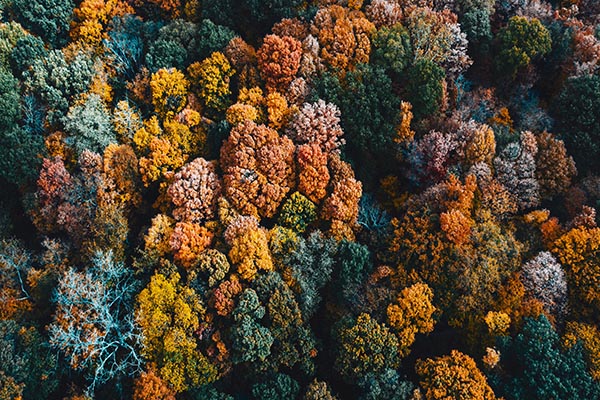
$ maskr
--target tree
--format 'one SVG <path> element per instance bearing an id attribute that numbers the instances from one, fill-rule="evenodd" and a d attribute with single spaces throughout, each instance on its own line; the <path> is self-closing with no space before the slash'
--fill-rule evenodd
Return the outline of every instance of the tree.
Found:
<path id="1" fill-rule="evenodd" d="M 45 39 L 55 48 L 60 48 L 65 42 L 68 35 L 70 22 L 71 22 L 74 5 L 72 0 L 63 1 L 49 0 L 35 0 L 31 1 L 23 0 L 15 0 L 12 4 L 12 8 L 16 15 L 17 21 L 21 23 L 27 30 Z"/>
<path id="2" fill-rule="evenodd" d="M 24 248 L 22 244 L 15 239 L 1 239 L 0 244 L 0 299 L 2 299 L 2 307 L 0 307 L 0 319 L 5 319 L 18 318 L 31 309 L 32 301 L 27 282 L 27 277 L 32 268 L 32 255 Z"/>
<path id="3" fill-rule="evenodd" d="M 183 109 L 186 103 L 186 99 L 189 83 L 181 72 L 176 69 L 159 69 L 156 73 L 152 74 L 152 78 L 150 82 L 150 86 L 152 93 L 152 102 L 157 113 L 163 117 L 172 117 Z"/>
<path id="4" fill-rule="evenodd" d="M 406 288 L 401 291 L 396 299 L 395 303 L 388 305 L 387 310 L 387 320 L 390 327 L 397 333 L 399 341 L 399 352 L 401 357 L 406 356 L 415 340 L 417 333 L 428 333 L 433 331 L 434 324 L 433 315 L 436 310 L 432 303 L 433 299 L 433 293 L 427 284 L 418 283 Z"/>
<path id="5" fill-rule="evenodd" d="M 256 53 L 257 57 L 258 65 L 261 76 L 265 82 L 268 91 L 276 91 L 285 92 L 296 75 L 300 66 L 300 60 L 302 53 L 301 43 L 297 40 L 289 36 L 280 37 L 276 35 L 268 35 L 263 38 L 263 43 Z"/>
<path id="6" fill-rule="evenodd" d="M 464 398 L 486 400 L 492 400 L 496 398 L 484 375 L 478 368 L 474 360 L 470 357 L 456 350 L 452 350 L 451 354 L 433 359 L 418 360 L 415 366 L 416 371 L 420 378 L 420 384 L 425 390 L 425 398 L 429 400 L 453 398 L 457 399 Z"/>
<path id="7" fill-rule="evenodd" d="M 428 59 L 421 59 L 412 66 L 408 68 L 406 77 L 407 85 L 405 89 L 406 96 L 406 100 L 412 104 L 412 112 L 417 120 L 431 115 L 439 110 L 442 100 L 444 91 L 443 82 L 445 75 L 444 69 Z"/>
<path id="8" fill-rule="evenodd" d="M 70 100 L 87 91 L 95 73 L 93 62 L 89 56 L 83 52 L 79 52 L 67 59 L 66 55 L 60 50 L 51 50 L 45 57 L 34 60 L 31 67 L 23 75 L 25 88 L 32 91 L 48 108 L 47 120 L 51 124 L 57 124 L 68 112 Z M 30 2 L 23 2 L 29 4 L 34 4 Z"/>
<path id="9" fill-rule="evenodd" d="M 345 320 L 335 336 L 337 342 L 335 367 L 347 381 L 352 381 L 369 373 L 380 373 L 388 369 L 396 369 L 400 363 L 400 357 L 398 353 L 398 339 L 385 324 L 380 324 L 368 314 L 362 313 L 357 318 Z"/>
<path id="10" fill-rule="evenodd" d="M 328 386 L 326 382 L 322 382 L 315 379 L 309 384 L 305 394 L 304 395 L 303 400 L 334 400 L 337 398 L 332 395 Z"/>
<path id="11" fill-rule="evenodd" d="M 198 261 L 200 254 L 209 247 L 213 238 L 213 234 L 207 229 L 199 224 L 187 222 L 177 222 L 170 236 L 169 243 L 174 254 L 174 261 L 180 265 L 188 269 L 192 268 Z"/>
<path id="12" fill-rule="evenodd" d="M 331 5 L 318 11 L 313 20 L 311 27 L 311 34 L 318 39 L 320 47 L 319 55 L 332 70 L 337 70 L 339 74 L 353 69 L 360 63 L 368 63 L 371 49 L 370 37 L 375 30 L 375 26 L 360 12 L 336 5 Z"/>
<path id="13" fill-rule="evenodd" d="M 292 291 L 277 272 L 268 272 L 258 277 L 255 282 L 256 292 L 260 301 L 265 307 L 266 312 L 263 320 L 273 338 L 273 343 L 270 350 L 270 354 L 263 363 L 255 366 L 260 372 L 274 372 L 296 368 L 305 376 L 312 376 L 315 370 L 314 359 L 317 355 L 316 340 L 312 331 L 305 321 Z"/>
<path id="14" fill-rule="evenodd" d="M 288 128 L 287 133 L 292 140 L 299 145 L 308 144 L 315 144 L 319 146 L 324 154 L 338 150 L 345 142 L 342 137 L 344 133 L 340 125 L 340 118 L 341 114 L 339 108 L 334 104 L 328 103 L 320 99 L 316 103 L 304 103 L 297 114 L 296 113 Z"/>
<path id="15" fill-rule="evenodd" d="M 352 71 L 347 73 L 345 77 L 341 79 L 329 73 L 325 73 L 314 85 L 314 91 L 316 96 L 337 105 L 341 111 L 341 125 L 347 136 L 348 145 L 362 151 L 379 152 L 385 149 L 390 145 L 395 134 L 399 119 L 400 101 L 392 91 L 392 82 L 383 68 L 375 65 L 361 64 Z M 361 115 L 370 115 L 368 119 L 362 118 Z"/>
<path id="16" fill-rule="evenodd" d="M 37 329 L 33 327 L 21 326 L 12 319 L 1 319 L 0 324 L 0 346 L 2 346 L 3 352 L 0 358 L 0 398 L 7 399 L 16 399 L 21 397 L 13 392 L 9 394 L 11 390 L 15 390 L 24 398 L 38 400 L 47 399 L 57 388 L 59 382 L 56 353 L 52 352 L 48 342 Z"/>
<path id="17" fill-rule="evenodd" d="M 100 96 L 94 94 L 90 94 L 71 107 L 64 121 L 65 129 L 70 136 L 66 139 L 67 143 L 73 146 L 77 154 L 81 154 L 85 149 L 96 152 L 102 153 L 107 146 L 112 143 L 116 143 L 116 137 L 113 130 L 110 114 Z"/>
<path id="18" fill-rule="evenodd" d="M 498 34 L 499 48 L 496 63 L 499 72 L 508 77 L 514 79 L 517 73 L 523 68 L 528 66 L 530 62 L 545 55 L 550 52 L 552 43 L 550 35 L 548 31 L 537 18 L 530 19 L 520 16 L 514 16 L 509 20 L 508 25 L 501 30 Z"/>
<path id="19" fill-rule="evenodd" d="M 537 143 L 538 151 L 536 157 L 536 178 L 540 187 L 540 194 L 542 198 L 551 198 L 564 192 L 571 184 L 572 179 L 576 176 L 577 172 L 574 161 L 570 155 L 568 155 L 563 141 L 557 139 L 550 133 L 544 132 L 537 136 Z"/>
<path id="20" fill-rule="evenodd" d="M 400 75 L 410 63 L 413 57 L 410 37 L 407 30 L 400 23 L 392 26 L 383 26 L 375 33 L 372 39 L 373 51 L 372 50 L 371 62 L 381 66 L 387 70 Z M 381 0 L 371 5 L 385 3 Z"/>
<path id="21" fill-rule="evenodd" d="M 569 154 L 573 155 L 578 167 L 582 172 L 594 170 L 598 165 L 598 157 L 600 153 L 600 145 L 598 145 L 598 134 L 600 128 L 600 78 L 596 74 L 569 79 L 554 104 L 553 110 L 557 122 L 556 131 L 559 132 L 559 136 L 565 143 Z"/>
<path id="22" fill-rule="evenodd" d="M 47 53 L 43 40 L 34 35 L 26 35 L 17 41 L 10 55 L 10 65 L 13 72 L 18 76 L 19 76 L 31 66 L 34 60 L 45 57 Z"/>
<path id="23" fill-rule="evenodd" d="M 562 267 L 550 252 L 543 251 L 539 253 L 536 257 L 527 262 L 523 267 L 521 274 L 521 279 L 525 288 L 532 296 L 543 304 L 547 311 L 556 316 L 562 318 L 566 312 L 567 294 L 567 281 Z"/>
<path id="24" fill-rule="evenodd" d="M 511 143 L 504 148 L 498 157 L 495 158 L 494 164 L 499 182 L 503 184 L 516 198 L 518 206 L 521 210 L 537 206 L 539 203 L 539 185 L 536 179 L 536 168 L 535 157 L 538 151 L 537 142 L 534 135 L 530 132 L 523 132 L 520 139 L 520 143 Z"/>
<path id="25" fill-rule="evenodd" d="M 115 262 L 111 253 L 96 253 L 91 266 L 84 272 L 78 272 L 72 269 L 67 270 L 59 280 L 55 296 L 57 307 L 52 324 L 49 327 L 50 343 L 64 353 L 73 369 L 85 371 L 89 381 L 89 390 L 93 392 L 96 386 L 116 377 L 120 377 L 137 372 L 142 362 L 137 348 L 140 339 L 131 314 L 133 293 L 135 282 L 123 264 Z"/>
<path id="26" fill-rule="evenodd" d="M 583 346 L 585 353 L 585 358 L 587 362 L 590 374 L 594 380 L 599 381 L 600 379 L 600 333 L 598 329 L 595 325 L 578 322 L 567 322 L 563 339 L 564 344 L 567 349 L 577 345 L 579 343 Z"/>
<path id="27" fill-rule="evenodd" d="M 594 381 L 587 370 L 581 347 L 578 345 L 566 350 L 561 347 L 559 337 L 545 316 L 541 315 L 537 319 L 526 317 L 521 332 L 513 339 L 509 337 L 500 337 L 498 345 L 501 356 L 499 367 L 490 377 L 498 394 L 510 399 L 543 399 L 554 398 L 569 399 L 592 398 L 599 396 L 600 386 Z"/>
<path id="28" fill-rule="evenodd" d="M 235 323 L 231 328 L 232 348 L 233 353 L 232 357 L 234 363 L 246 362 L 263 361 L 271 354 L 271 347 L 274 340 L 268 328 L 262 325 L 259 321 L 264 317 L 265 309 L 260 303 L 258 297 L 255 291 L 251 289 L 247 289 L 240 295 L 238 304 L 232 313 Z"/>
<path id="29" fill-rule="evenodd" d="M 354 227 L 358 217 L 360 196 L 362 195 L 362 186 L 361 182 L 355 179 L 354 172 L 349 164 L 341 160 L 337 154 L 332 154 L 329 158 L 329 169 L 331 174 L 331 178 L 329 184 L 330 194 L 323 202 L 321 213 L 323 219 L 333 221 L 331 222 L 339 221 L 346 224 L 350 227 Z"/>
<path id="30" fill-rule="evenodd" d="M 233 128 L 230 135 L 221 148 L 221 166 L 224 172 L 224 180 L 225 192 L 234 205 L 241 213 L 264 217 L 270 217 L 274 215 L 279 205 L 286 195 L 294 186 L 295 180 L 293 156 L 294 148 L 292 141 L 285 136 L 281 137 L 274 130 L 247 120 Z"/>
<path id="31" fill-rule="evenodd" d="M 596 261 L 600 251 L 600 228 L 576 227 L 558 238 L 554 243 L 553 252 L 565 269 L 567 275 L 570 288 L 569 293 L 572 304 L 584 304 L 590 306 L 592 310 L 600 310 L 600 288 L 599 284 L 600 274 L 600 266 Z"/>
<path id="32" fill-rule="evenodd" d="M 192 88 L 197 93 L 202 104 L 210 115 L 218 115 L 226 109 L 230 103 L 230 79 L 235 72 L 231 67 L 226 57 L 221 52 L 213 52 L 211 56 L 205 59 L 201 62 L 192 64 L 188 69 L 189 74 L 192 82 Z"/>
<path id="33" fill-rule="evenodd" d="M 140 376 L 135 379 L 133 397 L 134 400 L 175 400 L 175 392 L 152 370 L 142 372 Z"/>
<path id="34" fill-rule="evenodd" d="M 278 222 L 283 226 L 291 229 L 299 233 L 303 233 L 311 223 L 315 220 L 317 215 L 315 204 L 298 192 L 294 192 L 284 203 L 279 214 Z"/>
<path id="35" fill-rule="evenodd" d="M 269 250 L 267 237 L 264 228 L 259 228 L 258 221 L 253 217 L 241 216 L 231 222 L 224 234 L 225 239 L 230 246 L 229 257 L 232 263 L 237 267 L 237 271 L 242 279 L 250 281 L 254 280 L 259 270 L 268 271 L 273 270 L 274 268 Z"/>
<path id="36" fill-rule="evenodd" d="M 299 391 L 299 384 L 288 375 L 279 373 L 267 380 L 254 384 L 252 388 L 252 394 L 256 400 L 261 400 L 295 399 Z"/>
<path id="37" fill-rule="evenodd" d="M 326 195 L 330 177 L 329 171 L 327 165 L 327 154 L 322 151 L 320 146 L 316 143 L 299 145 L 297 149 L 298 175 L 298 192 L 305 196 L 314 203 L 318 204 Z"/>
<path id="38" fill-rule="evenodd" d="M 137 296 L 136 320 L 141 330 L 143 347 L 141 353 L 149 362 L 155 363 L 159 376 L 177 392 L 212 382 L 217 379 L 217 370 L 198 349 L 194 333 L 198 330 L 200 319 L 203 315 L 205 310 L 198 297 L 193 290 L 180 284 L 180 276 L 175 272 L 169 277 L 156 272 L 147 287 Z"/>
<path id="39" fill-rule="evenodd" d="M 217 173 L 215 161 L 209 162 L 202 158 L 198 158 L 183 166 L 175 175 L 173 181 L 168 189 L 168 193 L 173 203 L 176 207 L 173 212 L 174 218 L 179 221 L 198 223 L 214 219 L 215 215 L 217 200 L 221 193 L 222 188 L 220 178 Z"/>

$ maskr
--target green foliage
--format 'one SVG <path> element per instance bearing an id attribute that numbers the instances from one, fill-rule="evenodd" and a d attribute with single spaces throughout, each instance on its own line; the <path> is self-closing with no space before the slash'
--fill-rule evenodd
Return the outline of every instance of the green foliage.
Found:
<path id="1" fill-rule="evenodd" d="M 343 321 L 337 332 L 336 337 L 337 342 L 335 367 L 347 381 L 351 382 L 365 377 L 369 374 L 380 374 L 390 369 L 396 369 L 400 363 L 400 357 L 398 353 L 398 339 L 385 324 L 380 324 L 368 314 L 362 313 L 355 319 L 347 319 Z"/>
<path id="2" fill-rule="evenodd" d="M 316 205 L 304 196 L 298 192 L 294 192 L 284 203 L 280 212 L 278 220 L 279 224 L 283 226 L 291 229 L 298 233 L 303 233 L 307 228 L 316 218 Z"/>
<path id="3" fill-rule="evenodd" d="M 264 361 L 271 353 L 271 349 L 274 339 L 268 328 L 264 326 L 259 322 L 263 317 L 265 313 L 265 309 L 260 303 L 257 295 L 255 291 L 251 289 L 246 289 L 240 296 L 238 303 L 232 314 L 236 322 L 232 327 L 231 332 L 232 346 L 232 359 L 234 363 Z"/>
<path id="4" fill-rule="evenodd" d="M 104 149 L 111 143 L 116 143 L 116 136 L 113 130 L 110 114 L 100 97 L 95 94 L 90 94 L 82 103 L 74 105 L 69 111 L 64 121 L 65 130 L 70 136 L 67 143 L 73 146 L 78 155 L 85 150 L 89 150 L 99 153 L 103 153 Z"/>
<path id="5" fill-rule="evenodd" d="M 402 25 L 398 24 L 390 27 L 384 26 L 376 32 L 371 41 L 373 49 L 372 48 L 371 63 L 384 67 L 387 70 L 398 74 L 402 73 L 409 64 L 413 58 L 412 49 L 410 41 L 410 35 Z"/>
<path id="6" fill-rule="evenodd" d="M 39 37 L 32 35 L 27 35 L 17 41 L 10 55 L 10 64 L 14 73 L 19 76 L 31 66 L 35 60 L 45 57 L 48 53 L 44 45 L 44 43 Z"/>
<path id="7" fill-rule="evenodd" d="M 500 368 L 491 372 L 490 380 L 497 392 L 510 400 L 515 399 L 571 399 L 598 398 L 600 394 L 600 385 L 594 381 L 587 370 L 581 344 L 566 350 L 562 348 L 559 337 L 545 316 L 541 316 L 536 319 L 532 318 L 526 318 L 521 331 L 515 338 L 503 337 L 499 339 L 498 348 L 501 354 L 501 361 Z"/>
<path id="8" fill-rule="evenodd" d="M 299 390 L 299 386 L 297 382 L 288 375 L 284 374 L 277 374 L 272 377 L 264 381 L 254 384 L 252 390 L 252 394 L 256 400 L 283 400 L 294 399 L 297 397 Z"/>
<path id="9" fill-rule="evenodd" d="M 29 31 L 39 36 L 56 48 L 58 48 L 65 43 L 69 31 L 72 14 L 75 5 L 72 0 L 14 0 L 12 4 L 12 8 L 19 22 Z"/>
<path id="10" fill-rule="evenodd" d="M 414 384 L 407 380 L 402 380 L 397 370 L 392 369 L 388 369 L 379 374 L 370 373 L 361 378 L 358 383 L 363 392 L 360 397 L 361 400 L 375 400 L 379 399 L 398 400 L 406 400 L 413 399 L 413 395 L 416 388 Z"/>
<path id="11" fill-rule="evenodd" d="M 552 44 L 550 34 L 537 18 L 529 19 L 525 17 L 514 16 L 510 19 L 508 25 L 498 33 L 499 46 L 499 50 L 497 54 L 496 64 L 499 72 L 510 78 L 514 78 L 519 70 L 529 65 L 532 60 L 543 56 L 550 52 Z"/>
<path id="12" fill-rule="evenodd" d="M 564 141 L 568 151 L 575 159 L 578 170 L 583 171 L 590 171 L 600 167 L 600 77 L 593 75 L 569 79 L 553 107 L 556 118 L 556 129 L 559 137 Z"/>
<path id="13" fill-rule="evenodd" d="M 3 374 L 19 384 L 23 384 L 23 398 L 35 400 L 44 400 L 58 387 L 58 376 L 56 355 L 51 351 L 49 344 L 35 328 L 20 327 L 14 320 L 1 320 L 0 325 L 0 345 L 3 350 L 0 356 L 0 381 L 4 381 Z M 11 397 L 2 397 L 2 387 L 0 383 L 0 398 L 13 398 Z"/>
<path id="14" fill-rule="evenodd" d="M 0 129 L 4 130 L 13 128 L 16 124 L 21 112 L 20 107 L 20 99 L 18 82 L 10 72 L 0 69 L 0 110 L 3 110 L 0 114 Z"/>
<path id="15" fill-rule="evenodd" d="M 445 76 L 445 70 L 433 62 L 426 59 L 421 59 L 408 69 L 406 77 L 407 84 L 405 88 L 406 98 L 413 106 L 412 111 L 416 120 L 432 115 L 440 108 L 443 93 L 443 80 Z"/>
<path id="16" fill-rule="evenodd" d="M 71 100 L 88 89 L 95 72 L 92 59 L 86 54 L 79 52 L 71 59 L 67 61 L 62 51 L 54 50 L 49 52 L 46 57 L 35 60 L 30 69 L 23 74 L 25 87 L 33 92 L 48 108 L 47 121 L 52 124 L 56 124 L 66 115 Z"/>
<path id="17" fill-rule="evenodd" d="M 337 250 L 337 246 L 334 240 L 325 238 L 319 230 L 311 233 L 307 239 L 301 239 L 293 251 L 288 256 L 284 263 L 291 266 L 292 272 L 292 276 L 296 282 L 298 287 L 296 291 L 298 299 L 299 306 L 305 319 L 311 317 L 316 311 L 321 301 L 320 290 L 330 281 L 334 263 L 334 257 Z"/>
<path id="18" fill-rule="evenodd" d="M 336 282 L 340 290 L 338 293 L 347 302 L 352 303 L 356 298 L 356 293 L 366 278 L 373 268 L 370 251 L 367 246 L 354 242 L 345 240 L 340 243 L 337 256 L 338 260 Z"/>
<path id="19" fill-rule="evenodd" d="M 391 80 L 385 72 L 384 68 L 375 65 L 359 64 L 355 70 L 347 73 L 344 79 L 340 79 L 335 74 L 325 73 L 315 85 L 315 95 L 325 101 L 334 103 L 341 109 L 341 124 L 347 138 L 347 144 L 361 151 L 376 152 L 385 150 L 392 142 L 399 119 L 400 99 L 393 93 Z M 363 115 L 370 115 L 364 119 Z"/>
<path id="20" fill-rule="evenodd" d="M 198 47 L 196 48 L 197 54 L 197 59 L 203 59 L 209 57 L 214 52 L 222 52 L 233 37 L 236 37 L 235 32 L 225 26 L 215 24 L 209 19 L 203 19 L 198 26 L 198 38 L 199 36 Z"/>
<path id="21" fill-rule="evenodd" d="M 42 161 L 40 155 L 44 155 L 45 151 L 43 138 L 39 135 L 16 126 L 0 131 L 0 175 L 9 182 L 19 185 L 33 182 L 37 177 Z"/>

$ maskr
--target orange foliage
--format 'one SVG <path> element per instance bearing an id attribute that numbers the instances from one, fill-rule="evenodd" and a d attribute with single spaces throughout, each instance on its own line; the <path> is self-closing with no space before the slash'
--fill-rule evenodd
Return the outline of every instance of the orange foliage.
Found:
<path id="1" fill-rule="evenodd" d="M 280 137 L 276 131 L 263 125 L 257 125 L 251 121 L 247 120 L 233 128 L 228 139 L 224 143 L 221 149 L 221 166 L 224 172 L 225 191 L 232 204 L 243 214 L 266 217 L 270 217 L 274 215 L 279 205 L 289 191 L 294 188 L 295 181 L 294 164 L 294 144 L 286 137 Z"/>
<path id="2" fill-rule="evenodd" d="M 140 376 L 135 380 L 133 398 L 135 400 L 175 400 L 175 392 L 151 369 L 147 372 L 142 372 Z"/>
<path id="3" fill-rule="evenodd" d="M 371 49 L 370 37 L 376 28 L 370 21 L 365 18 L 362 12 L 352 10 L 337 5 L 333 5 L 329 7 L 320 9 L 315 16 L 311 30 L 311 34 L 317 38 L 320 45 L 320 56 L 330 68 L 343 72 L 353 69 L 358 63 L 368 63 Z"/>
<path id="4" fill-rule="evenodd" d="M 289 36 L 280 37 L 276 35 L 267 35 L 257 53 L 258 64 L 261 76 L 265 80 L 268 91 L 277 91 L 284 92 L 290 84 L 296 75 L 300 66 L 300 61 L 302 54 L 301 42 Z"/>
<path id="5" fill-rule="evenodd" d="M 197 261 L 201 254 L 211 243 L 213 236 L 212 232 L 208 231 L 205 227 L 194 223 L 182 222 L 178 222 L 174 228 L 170 238 L 170 245 L 174 255 L 174 260 L 186 268 L 192 268 Z"/>
<path id="6" fill-rule="evenodd" d="M 497 399 L 489 385 L 485 376 L 478 368 L 474 360 L 470 357 L 456 350 L 452 350 L 451 354 L 433 359 L 421 360 L 417 360 L 415 368 L 421 379 L 421 385 L 425 390 L 425 397 L 427 400 L 446 399 L 463 399 L 492 400 Z"/>
<path id="7" fill-rule="evenodd" d="M 325 196 L 330 177 L 327 165 L 327 154 L 323 153 L 320 146 L 316 143 L 298 146 L 297 157 L 299 168 L 298 176 L 299 180 L 298 187 L 298 191 L 303 194 L 315 203 L 319 203 Z"/>

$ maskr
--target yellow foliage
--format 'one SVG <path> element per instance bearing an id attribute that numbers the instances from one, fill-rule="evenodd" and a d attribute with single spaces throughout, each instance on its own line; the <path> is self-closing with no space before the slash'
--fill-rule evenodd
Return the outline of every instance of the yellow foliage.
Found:
<path id="1" fill-rule="evenodd" d="M 511 320 L 508 314 L 502 312 L 489 311 L 484 318 L 484 320 L 488 328 L 488 331 L 493 335 L 505 335 L 509 329 Z"/>
<path id="2" fill-rule="evenodd" d="M 258 111 L 253 105 L 239 103 L 235 103 L 227 109 L 226 114 L 226 120 L 230 125 L 234 126 L 243 122 L 246 120 L 250 120 L 256 122 L 258 119 Z"/>
<path id="3" fill-rule="evenodd" d="M 173 231 L 174 223 L 173 219 L 163 214 L 157 214 L 152 220 L 151 226 L 144 237 L 145 251 L 156 256 L 157 258 L 162 257 L 172 250 L 169 241 Z"/>
<path id="4" fill-rule="evenodd" d="M 575 345 L 577 341 L 581 342 L 586 352 L 591 375 L 596 381 L 600 381 L 600 332 L 596 326 L 578 322 L 567 322 L 566 327 L 565 334 L 563 338 L 565 345 L 568 347 Z"/>
<path id="5" fill-rule="evenodd" d="M 142 355 L 150 362 L 156 363 L 160 377 L 167 382 L 177 392 L 185 391 L 189 386 L 196 386 L 212 382 L 217 378 L 217 370 L 197 349 L 197 345 L 194 335 L 199 326 L 199 319 L 205 314 L 205 308 L 200 304 L 198 295 L 190 288 L 179 285 L 180 276 L 175 272 L 169 278 L 159 273 L 155 274 L 146 288 L 139 294 L 136 312 L 136 319 L 141 329 L 143 336 L 143 342 Z"/>
<path id="6" fill-rule="evenodd" d="M 487 368 L 493 369 L 500 361 L 501 357 L 501 353 L 497 350 L 493 348 L 487 347 L 486 350 L 486 354 L 483 356 L 482 360 L 484 364 Z"/>
<path id="7" fill-rule="evenodd" d="M 400 122 L 396 129 L 396 135 L 393 140 L 399 144 L 412 142 L 415 132 L 411 129 L 411 125 L 413 114 L 411 111 L 412 107 L 411 103 L 404 101 L 401 102 L 400 118 Z"/>
<path id="8" fill-rule="evenodd" d="M 288 107 L 287 101 L 284 96 L 277 92 L 272 92 L 267 95 L 266 101 L 268 116 L 268 125 L 274 129 L 279 130 L 287 124 L 292 113 L 294 111 L 293 108 Z"/>
<path id="9" fill-rule="evenodd" d="M 268 241 L 266 233 L 261 227 L 256 229 L 251 229 L 236 238 L 233 242 L 229 253 L 229 257 L 232 263 L 236 265 L 240 277 L 248 281 L 252 281 L 259 270 L 268 271 L 272 271 L 274 267 L 270 252 L 268 246 Z"/>
<path id="10" fill-rule="evenodd" d="M 183 166 L 187 158 L 180 150 L 172 145 L 170 141 L 163 139 L 153 138 L 150 142 L 149 148 L 150 152 L 149 156 L 140 158 L 139 165 L 143 183 L 147 186 L 163 177 L 169 172 Z"/>
<path id="11" fill-rule="evenodd" d="M 213 52 L 211 56 L 201 62 L 196 62 L 189 66 L 188 71 L 194 87 L 200 99 L 205 107 L 219 111 L 225 111 L 231 92 L 229 86 L 230 78 L 235 73 L 226 57 L 220 52 Z"/>
<path id="12" fill-rule="evenodd" d="M 164 118 L 171 118 L 183 109 L 186 103 L 186 98 L 188 90 L 189 84 L 185 77 L 181 72 L 174 68 L 168 69 L 161 69 L 152 75 L 150 83 L 150 87 L 152 94 L 152 103 L 157 113 Z"/>
<path id="13" fill-rule="evenodd" d="M 470 164 L 475 164 L 480 162 L 484 162 L 490 165 L 495 155 L 496 147 L 494 132 L 488 125 L 481 125 L 475 131 L 471 139 L 466 147 L 466 158 Z"/>
<path id="14" fill-rule="evenodd" d="M 127 101 L 119 101 L 113 113 L 113 120 L 114 128 L 121 142 L 126 143 L 130 143 L 133 139 L 137 131 L 143 128 L 142 120 L 139 114 L 131 107 Z"/>
<path id="15" fill-rule="evenodd" d="M 430 400 L 468 399 L 477 400 L 495 400 L 496 398 L 484 375 L 478 368 L 474 360 L 470 357 L 456 350 L 452 350 L 450 355 L 439 357 L 435 359 L 417 360 L 415 367 L 417 373 L 421 379 L 421 385 L 425 390 L 425 399 Z"/>
<path id="16" fill-rule="evenodd" d="M 410 347 L 413 344 L 418 333 L 428 333 L 432 331 L 434 327 L 433 315 L 437 309 L 432 305 L 433 297 L 433 293 L 431 289 L 427 284 L 422 283 L 418 283 L 402 290 L 398 296 L 395 303 L 390 304 L 387 309 L 387 315 L 388 323 L 397 333 L 399 340 L 399 351 L 401 356 L 406 356 L 410 351 Z"/>
<path id="17" fill-rule="evenodd" d="M 574 305 L 583 302 L 592 306 L 596 313 L 600 311 L 600 264 L 598 260 L 600 257 L 600 228 L 577 227 L 571 230 L 556 240 L 552 251 L 556 254 L 560 262 L 566 270 L 569 279 L 570 287 L 570 292 L 574 298 Z"/>

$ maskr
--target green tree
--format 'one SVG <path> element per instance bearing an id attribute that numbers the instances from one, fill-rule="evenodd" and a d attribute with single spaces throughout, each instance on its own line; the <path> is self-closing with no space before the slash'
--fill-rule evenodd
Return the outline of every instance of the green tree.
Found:
<path id="1" fill-rule="evenodd" d="M 352 382 L 365 376 L 370 373 L 378 374 L 390 369 L 397 369 L 400 363 L 400 357 L 398 353 L 398 339 L 385 324 L 380 324 L 368 314 L 364 313 L 355 318 L 349 318 L 343 321 L 334 336 L 337 342 L 335 367 L 347 381 Z"/>
<path id="2" fill-rule="evenodd" d="M 251 289 L 246 289 L 240 296 L 236 307 L 232 313 L 235 322 L 231 329 L 232 349 L 232 359 L 234 363 L 264 361 L 271 353 L 271 347 L 274 340 L 269 329 L 260 323 L 265 314 L 265 308 L 260 304 L 259 299 L 255 291 Z"/>
<path id="3" fill-rule="evenodd" d="M 21 23 L 26 29 L 47 41 L 53 46 L 58 48 L 66 42 L 68 35 L 74 7 L 74 2 L 71 0 L 14 0 L 12 4 L 12 8 L 15 13 L 17 21 Z"/>
<path id="4" fill-rule="evenodd" d="M 58 387 L 58 373 L 56 355 L 51 350 L 49 344 L 34 327 L 19 326 L 14 320 L 0 320 L 0 345 L 3 350 L 0 359 L 0 382 L 8 383 L 2 375 L 11 379 L 16 383 L 23 385 L 23 398 L 35 400 L 46 399 Z M 0 383 L 0 398 L 14 399 L 12 397 L 3 397 L 3 387 Z"/>
<path id="5" fill-rule="evenodd" d="M 530 64 L 532 60 L 539 58 L 549 53 L 551 49 L 552 43 L 549 31 L 545 28 L 539 20 L 535 18 L 529 19 L 525 17 L 515 16 L 509 20 L 508 25 L 501 30 L 498 34 L 499 47 L 497 55 L 496 64 L 499 72 L 510 78 L 514 78 L 519 71 Z"/>
<path id="6" fill-rule="evenodd" d="M 253 385 L 252 392 L 253 397 L 257 400 L 275 400 L 294 399 L 297 397 L 299 390 L 299 384 L 288 375 L 279 373 L 267 379 Z"/>
<path id="7" fill-rule="evenodd" d="M 433 114 L 440 108 L 443 94 L 443 81 L 445 77 L 445 73 L 444 69 L 428 59 L 421 59 L 407 70 L 405 91 L 406 95 L 406 100 L 412 104 L 412 109 L 415 119 L 420 119 Z"/>
<path id="8" fill-rule="evenodd" d="M 501 362 L 490 374 L 490 380 L 497 393 L 510 400 L 515 399 L 563 399 L 567 400 L 600 398 L 600 385 L 594 381 L 588 371 L 581 344 L 574 346 L 566 350 L 562 348 L 559 336 L 545 316 L 541 316 L 537 318 L 526 318 L 521 331 L 514 339 L 510 337 L 499 337 L 498 348 L 501 355 Z"/>
<path id="9" fill-rule="evenodd" d="M 379 65 L 396 74 L 401 74 L 413 58 L 412 49 L 410 41 L 410 36 L 407 30 L 402 25 L 398 24 L 390 27 L 384 26 L 376 32 L 372 39 L 372 46 L 371 63 Z"/>
<path id="10" fill-rule="evenodd" d="M 582 172 L 596 170 L 600 165 L 600 77 L 596 75 L 587 75 L 568 80 L 561 93 L 554 103 L 553 111 L 556 118 L 556 130 L 560 138 L 565 142 L 568 152 L 573 155 L 578 169 Z"/>
<path id="11" fill-rule="evenodd" d="M 67 143 L 73 146 L 77 154 L 81 154 L 85 150 L 93 151 L 101 154 L 109 144 L 117 142 L 112 123 L 110 113 L 101 98 L 95 94 L 90 94 L 84 99 L 73 106 L 69 111 L 64 121 L 65 130 L 70 135 L 67 139 Z"/>
<path id="12" fill-rule="evenodd" d="M 377 152 L 385 150 L 392 142 L 399 121 L 400 99 L 392 92 L 392 81 L 387 75 L 384 68 L 376 65 L 359 64 L 354 71 L 348 72 L 344 78 L 340 78 L 333 74 L 326 72 L 314 85 L 314 94 L 328 102 L 336 104 L 341 110 L 341 125 L 348 138 L 348 145 L 363 151 Z M 363 118 L 366 114 L 370 118 Z"/>
<path id="13" fill-rule="evenodd" d="M 42 40 L 38 37 L 33 35 L 27 35 L 18 40 L 10 55 L 10 64 L 13 71 L 18 77 L 33 64 L 34 60 L 45 57 L 47 55 L 47 51 Z"/>

